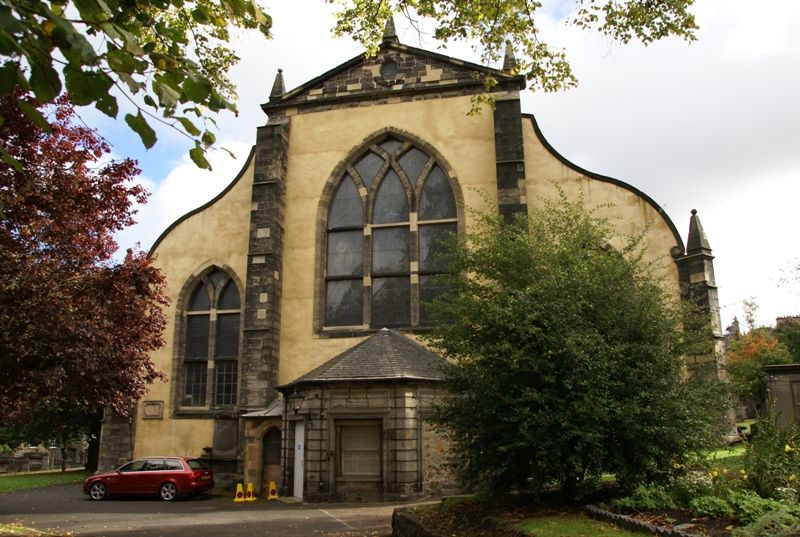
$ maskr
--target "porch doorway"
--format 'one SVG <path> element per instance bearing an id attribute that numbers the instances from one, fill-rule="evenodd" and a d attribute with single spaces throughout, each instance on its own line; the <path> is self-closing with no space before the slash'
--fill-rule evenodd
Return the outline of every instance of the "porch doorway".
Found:
<path id="1" fill-rule="evenodd" d="M 266 494 L 270 482 L 280 483 L 281 471 L 281 433 L 280 429 L 273 427 L 266 432 L 262 439 L 262 469 L 261 482 L 262 494 Z"/>
<path id="2" fill-rule="evenodd" d="M 294 459 L 293 496 L 299 498 L 303 498 L 304 490 L 304 482 L 305 476 L 304 467 L 305 445 L 304 447 L 305 435 L 305 421 L 297 421 L 295 424 Z"/>

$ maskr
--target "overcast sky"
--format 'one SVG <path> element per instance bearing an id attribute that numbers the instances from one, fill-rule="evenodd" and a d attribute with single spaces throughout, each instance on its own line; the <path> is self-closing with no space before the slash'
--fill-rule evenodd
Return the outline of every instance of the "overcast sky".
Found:
<path id="1" fill-rule="evenodd" d="M 549 1 L 540 17 L 544 36 L 550 45 L 565 48 L 580 83 L 579 88 L 555 94 L 524 93 L 522 111 L 535 115 L 546 138 L 560 154 L 586 169 L 624 181 L 644 191 L 665 209 L 686 241 L 690 210 L 696 207 L 713 250 L 724 329 L 737 314 L 742 321 L 741 301 L 753 297 L 758 304 L 757 323 L 772 326 L 776 316 L 800 314 L 800 286 L 783 283 L 800 260 L 800 242 L 796 237 L 800 190 L 800 3 L 796 0 L 697 0 L 693 11 L 701 28 L 692 44 L 673 38 L 650 46 L 612 44 L 600 36 L 564 25 L 564 6 L 573 2 Z M 181 215 L 211 199 L 235 177 L 255 140 L 255 129 L 267 120 L 258 106 L 267 100 L 277 69 L 283 68 L 287 89 L 291 89 L 361 53 L 361 48 L 347 39 L 332 39 L 333 7 L 322 0 L 294 0 L 264 3 L 274 20 L 273 39 L 268 41 L 253 33 L 241 34 L 235 46 L 242 60 L 231 75 L 239 90 L 239 118 L 230 114 L 219 117 L 218 141 L 238 155 L 235 161 L 220 152 L 212 155 L 213 172 L 200 171 L 187 159 L 188 142 L 169 130 L 158 129 L 159 142 L 147 153 L 121 120 L 115 123 L 96 116 L 90 118 L 113 144 L 115 155 L 137 158 L 143 171 L 142 180 L 153 194 L 147 206 L 140 208 L 137 225 L 118 236 L 122 250 L 138 242 L 147 250 L 162 230 Z M 431 38 L 418 35 L 403 19 L 395 20 L 401 42 L 477 62 L 477 54 L 464 45 L 452 45 L 442 51 Z"/>

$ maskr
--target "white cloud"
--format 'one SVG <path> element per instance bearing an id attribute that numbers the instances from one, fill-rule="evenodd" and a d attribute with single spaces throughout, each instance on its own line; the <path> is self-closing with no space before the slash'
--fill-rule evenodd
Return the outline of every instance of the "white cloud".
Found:
<path id="1" fill-rule="evenodd" d="M 238 142 L 224 142 L 220 143 L 238 155 L 236 160 L 221 151 L 211 152 L 208 157 L 214 171 L 200 170 L 185 154 L 176 164 L 166 177 L 157 182 L 145 176 L 140 177 L 140 182 L 147 188 L 151 195 L 145 205 L 137 207 L 136 224 L 117 235 L 117 239 L 121 252 L 137 243 L 145 250 L 150 248 L 161 233 L 177 219 L 209 201 L 228 186 L 244 165 L 251 146 Z"/>
<path id="2" fill-rule="evenodd" d="M 728 15 L 730 28 L 724 42 L 725 51 L 730 54 L 753 58 L 761 57 L 785 51 L 795 46 L 792 32 L 797 26 L 798 18 L 800 18 L 800 4 L 794 0 L 771 0 L 757 4 L 747 0 L 724 0 L 723 10 L 714 10 L 716 15 Z"/>

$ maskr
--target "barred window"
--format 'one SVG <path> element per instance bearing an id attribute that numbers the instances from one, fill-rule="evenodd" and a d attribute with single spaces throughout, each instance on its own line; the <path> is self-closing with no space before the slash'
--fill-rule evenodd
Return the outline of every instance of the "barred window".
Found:
<path id="1" fill-rule="evenodd" d="M 339 466 L 338 473 L 340 477 L 379 478 L 381 474 L 381 428 L 378 422 L 366 422 L 362 423 L 350 422 L 348 423 L 341 423 L 338 427 Z"/>
<path id="2" fill-rule="evenodd" d="M 207 407 L 211 400 L 215 407 L 236 405 L 237 401 L 241 302 L 238 288 L 226 272 L 216 269 L 201 278 L 191 293 L 185 312 L 185 343 L 183 361 L 183 386 L 181 407 Z M 208 383 L 210 377 L 214 382 Z"/>
<path id="3" fill-rule="evenodd" d="M 456 199 L 450 180 L 439 162 L 424 151 L 410 143 L 389 136 L 355 157 L 342 176 L 328 208 L 326 232 L 324 327 L 412 327 L 428 324 L 431 318 L 425 305 L 446 291 L 444 284 L 435 277 L 447 271 L 446 245 L 448 236 L 456 233 L 458 217 Z"/>

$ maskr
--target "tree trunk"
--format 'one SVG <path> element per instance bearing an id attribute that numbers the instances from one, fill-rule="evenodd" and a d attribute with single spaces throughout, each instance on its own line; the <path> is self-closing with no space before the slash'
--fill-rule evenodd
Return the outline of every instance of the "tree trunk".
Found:
<path id="1" fill-rule="evenodd" d="M 103 412 L 99 410 L 94 416 L 88 432 L 88 439 L 87 456 L 85 468 L 88 472 L 93 472 L 97 471 L 99 464 L 100 442 L 100 437 L 101 433 Z"/>

